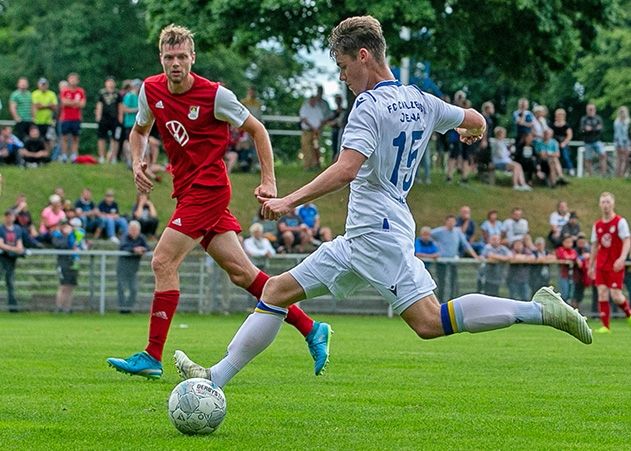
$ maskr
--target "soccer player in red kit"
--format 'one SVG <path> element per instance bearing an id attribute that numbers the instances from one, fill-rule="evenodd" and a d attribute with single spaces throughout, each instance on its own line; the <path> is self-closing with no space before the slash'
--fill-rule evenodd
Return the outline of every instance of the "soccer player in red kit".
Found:
<path id="1" fill-rule="evenodd" d="M 162 374 L 162 355 L 169 328 L 179 300 L 179 266 L 188 253 L 198 244 L 228 273 L 232 282 L 246 289 L 258 299 L 269 276 L 253 265 L 243 250 L 237 236 L 242 227 L 228 209 L 232 188 L 222 159 L 229 140 L 229 125 L 241 128 L 252 136 L 259 158 L 261 170 L 261 184 L 253 191 L 256 196 L 273 197 L 277 194 L 271 145 L 266 129 L 237 99 L 231 91 L 192 72 L 191 68 L 195 61 L 193 34 L 184 27 L 169 25 L 161 31 L 159 42 L 160 58 L 164 73 L 146 78 L 139 93 L 139 108 L 130 139 L 135 184 L 140 193 L 148 193 L 154 186 L 146 174 L 147 164 L 142 157 L 154 120 L 158 128 L 172 167 L 173 183 L 173 197 L 177 199 L 176 208 L 155 249 L 151 263 L 155 278 L 155 289 L 150 318 L 148 344 L 145 350 L 125 359 L 108 357 L 107 362 L 120 372 L 158 379 Z M 328 324 L 314 321 L 299 308 L 294 308 L 286 319 L 304 335 L 315 363 L 315 372 L 318 376 L 327 363 L 331 330 Z"/>
<path id="2" fill-rule="evenodd" d="M 615 202 L 614 194 L 604 192 L 600 195 L 599 204 L 603 216 L 594 224 L 591 237 L 592 247 L 589 264 L 589 276 L 594 279 L 597 287 L 599 303 L 600 316 L 603 326 L 596 331 L 600 333 L 610 333 L 610 308 L 609 301 L 610 295 L 613 300 L 624 313 L 631 325 L 631 309 L 628 302 L 625 298 L 622 290 L 625 271 L 625 261 L 630 249 L 631 240 L 629 226 L 626 219 L 616 214 L 614 210 Z"/>

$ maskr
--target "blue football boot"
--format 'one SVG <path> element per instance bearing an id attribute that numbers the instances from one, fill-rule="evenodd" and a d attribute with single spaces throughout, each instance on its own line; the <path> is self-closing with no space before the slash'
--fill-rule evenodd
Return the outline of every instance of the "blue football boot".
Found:
<path id="1" fill-rule="evenodd" d="M 108 358 L 107 363 L 118 371 L 130 375 L 137 375 L 145 377 L 148 379 L 159 379 L 164 371 L 161 363 L 145 351 L 142 351 L 131 356 L 126 359 L 118 358 Z"/>
<path id="2" fill-rule="evenodd" d="M 329 324 L 315 321 L 312 329 L 305 339 L 308 345 L 310 353 L 314 360 L 314 371 L 316 376 L 323 375 L 329 362 L 330 345 L 330 341 L 332 333 L 333 332 Z"/>

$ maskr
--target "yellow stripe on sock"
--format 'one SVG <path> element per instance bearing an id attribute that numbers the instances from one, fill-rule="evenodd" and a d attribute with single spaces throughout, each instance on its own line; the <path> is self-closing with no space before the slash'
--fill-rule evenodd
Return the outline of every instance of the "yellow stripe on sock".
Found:
<path id="1" fill-rule="evenodd" d="M 455 333 L 459 332 L 456 320 L 456 317 L 454 308 L 453 301 L 449 301 L 447 305 L 450 320 L 454 333 Z"/>

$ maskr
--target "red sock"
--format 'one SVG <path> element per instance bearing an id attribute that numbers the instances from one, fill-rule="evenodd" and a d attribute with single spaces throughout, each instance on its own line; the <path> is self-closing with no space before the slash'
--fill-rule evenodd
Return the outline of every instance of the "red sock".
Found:
<path id="1" fill-rule="evenodd" d="M 622 302 L 624 303 L 619 304 L 618 307 L 623 310 L 627 318 L 631 317 L 631 309 L 627 300 L 626 299 Z"/>
<path id="2" fill-rule="evenodd" d="M 298 329 L 301 334 L 306 337 L 312 329 L 314 321 L 300 308 L 292 305 L 288 309 L 288 313 L 285 321 Z M 258 299 L 260 299 L 262 294 L 263 288 L 269 277 L 267 274 L 261 271 L 252 283 L 246 290 Z"/>
<path id="3" fill-rule="evenodd" d="M 145 351 L 160 362 L 162 359 L 162 354 L 171 322 L 178 304 L 180 294 L 179 290 L 168 290 L 170 291 L 154 292 L 154 298 L 152 304 L 149 329 L 149 341 Z"/>
<path id="4" fill-rule="evenodd" d="M 609 300 L 601 300 L 599 301 L 599 305 L 600 317 L 601 321 L 605 327 L 610 328 L 610 305 L 608 301 Z"/>

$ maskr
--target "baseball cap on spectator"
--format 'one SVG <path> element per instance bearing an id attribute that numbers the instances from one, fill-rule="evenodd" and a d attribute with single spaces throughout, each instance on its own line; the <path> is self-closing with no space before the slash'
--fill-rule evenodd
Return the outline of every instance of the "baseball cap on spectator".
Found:
<path id="1" fill-rule="evenodd" d="M 82 226 L 82 222 L 80 218 L 76 217 L 72 218 L 69 222 L 73 227 L 80 227 Z"/>
<path id="2" fill-rule="evenodd" d="M 60 196 L 56 194 L 53 194 L 49 196 L 49 202 L 52 204 L 56 203 L 60 203 L 61 202 L 61 198 Z"/>
<path id="3" fill-rule="evenodd" d="M 39 79 L 37 83 L 39 84 L 37 85 L 48 84 L 49 84 L 48 80 L 45 78 L 43 77 Z"/>

